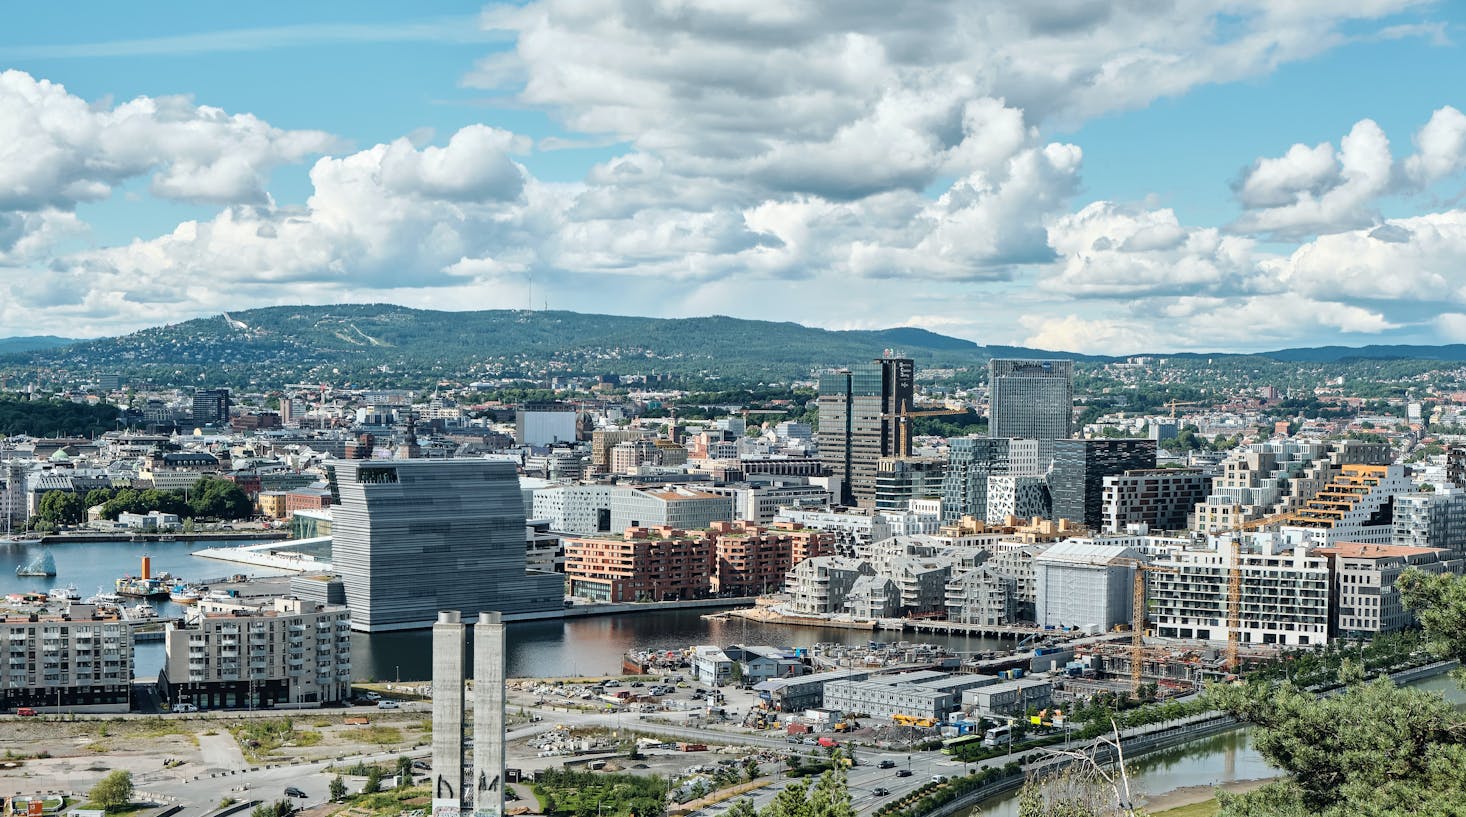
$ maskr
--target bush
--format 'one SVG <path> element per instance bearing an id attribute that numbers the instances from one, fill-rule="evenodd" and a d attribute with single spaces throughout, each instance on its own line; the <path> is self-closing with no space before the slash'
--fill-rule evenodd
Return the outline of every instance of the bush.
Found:
<path id="1" fill-rule="evenodd" d="M 89 797 L 91 801 L 104 809 L 115 809 L 126 805 L 130 802 L 134 792 L 134 787 L 131 773 L 124 770 L 117 770 L 110 773 L 100 781 L 90 790 Z"/>

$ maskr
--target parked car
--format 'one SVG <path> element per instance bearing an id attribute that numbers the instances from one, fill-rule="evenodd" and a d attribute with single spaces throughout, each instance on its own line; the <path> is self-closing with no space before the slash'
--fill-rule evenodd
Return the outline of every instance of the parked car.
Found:
<path id="1" fill-rule="evenodd" d="M 198 712 L 199 710 L 196 704 L 185 702 L 172 704 L 171 711 L 177 713 L 187 713 Z"/>
<path id="2" fill-rule="evenodd" d="M 896 774 L 897 777 L 907 777 L 912 776 L 912 771 L 909 769 L 899 769 Z"/>
<path id="3" fill-rule="evenodd" d="M 401 708 L 399 702 L 392 700 L 379 700 L 376 707 L 381 710 L 395 710 Z"/>
<path id="4" fill-rule="evenodd" d="M 878 764 L 878 768 L 883 769 L 887 769 L 894 768 L 897 764 L 892 760 L 887 759 L 882 761 Z"/>
<path id="5" fill-rule="evenodd" d="M 296 787 L 291 786 L 285 788 L 284 792 L 287 797 L 303 799 L 307 797 L 306 793 L 302 790 Z"/>
<path id="6" fill-rule="evenodd" d="M 362 696 L 369 700 L 374 701 L 380 700 L 382 696 L 378 693 L 373 691 L 368 691 Z"/>

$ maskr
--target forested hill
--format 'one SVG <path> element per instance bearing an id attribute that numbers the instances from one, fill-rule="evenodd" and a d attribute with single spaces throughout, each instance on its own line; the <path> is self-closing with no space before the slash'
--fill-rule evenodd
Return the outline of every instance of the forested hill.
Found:
<path id="1" fill-rule="evenodd" d="M 919 368 L 983 366 L 990 354 L 976 343 L 910 327 L 870 331 L 830 331 L 801 325 L 720 317 L 665 319 L 541 311 L 440 312 L 385 305 L 336 305 L 263 308 L 198 319 L 129 334 L 0 358 L 0 369 L 17 373 L 44 370 L 53 377 L 110 371 L 167 385 L 271 385 L 288 382 L 323 382 L 383 385 L 432 382 L 444 378 L 521 376 L 539 379 L 549 374 L 658 374 L 755 382 L 807 377 L 813 370 L 874 359 L 887 348 L 916 359 Z"/>

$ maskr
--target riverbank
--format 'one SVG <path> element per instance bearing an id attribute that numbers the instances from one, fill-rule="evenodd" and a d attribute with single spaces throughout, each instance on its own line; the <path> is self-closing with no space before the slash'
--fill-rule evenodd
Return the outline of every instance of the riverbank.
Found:
<path id="1" fill-rule="evenodd" d="M 1156 817 L 1214 817 L 1219 808 L 1215 793 L 1219 789 L 1232 794 L 1242 794 L 1255 790 L 1278 778 L 1272 777 L 1228 782 L 1217 786 L 1196 785 L 1179 788 L 1153 798 L 1146 798 L 1147 810 Z"/>

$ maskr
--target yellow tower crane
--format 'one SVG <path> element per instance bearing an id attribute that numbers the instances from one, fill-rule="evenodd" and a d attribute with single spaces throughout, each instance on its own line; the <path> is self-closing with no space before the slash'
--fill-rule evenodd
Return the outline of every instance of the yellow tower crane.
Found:
<path id="1" fill-rule="evenodd" d="M 1171 568 L 1155 566 L 1138 559 L 1122 559 L 1117 561 L 1132 565 L 1134 569 L 1132 593 L 1132 635 L 1130 649 L 1131 694 L 1138 696 L 1142 682 L 1142 672 L 1144 657 L 1144 644 L 1143 639 L 1147 621 L 1146 586 L 1145 573 L 1173 573 L 1178 572 Z"/>
<path id="2" fill-rule="evenodd" d="M 1231 559 L 1228 574 L 1227 617 L 1228 632 L 1227 667 L 1230 672 L 1237 674 L 1240 668 L 1240 646 L 1242 579 L 1241 561 L 1242 551 L 1240 533 L 1283 523 L 1298 518 L 1296 511 L 1268 516 L 1236 524 L 1221 533 L 1231 535 L 1229 546 Z"/>
<path id="3" fill-rule="evenodd" d="M 1177 407 L 1182 406 L 1198 406 L 1204 404 L 1200 402 L 1190 401 L 1179 401 L 1174 399 L 1160 405 L 1170 410 L 1170 418 L 1175 419 L 1177 416 Z"/>
<path id="4" fill-rule="evenodd" d="M 910 434 L 910 419 L 921 417 L 960 415 L 968 413 L 969 409 L 965 408 L 958 409 L 940 408 L 920 409 L 914 410 L 903 400 L 895 413 L 881 414 L 881 419 L 895 419 L 898 424 L 898 442 L 897 457 L 911 457 Z"/>

